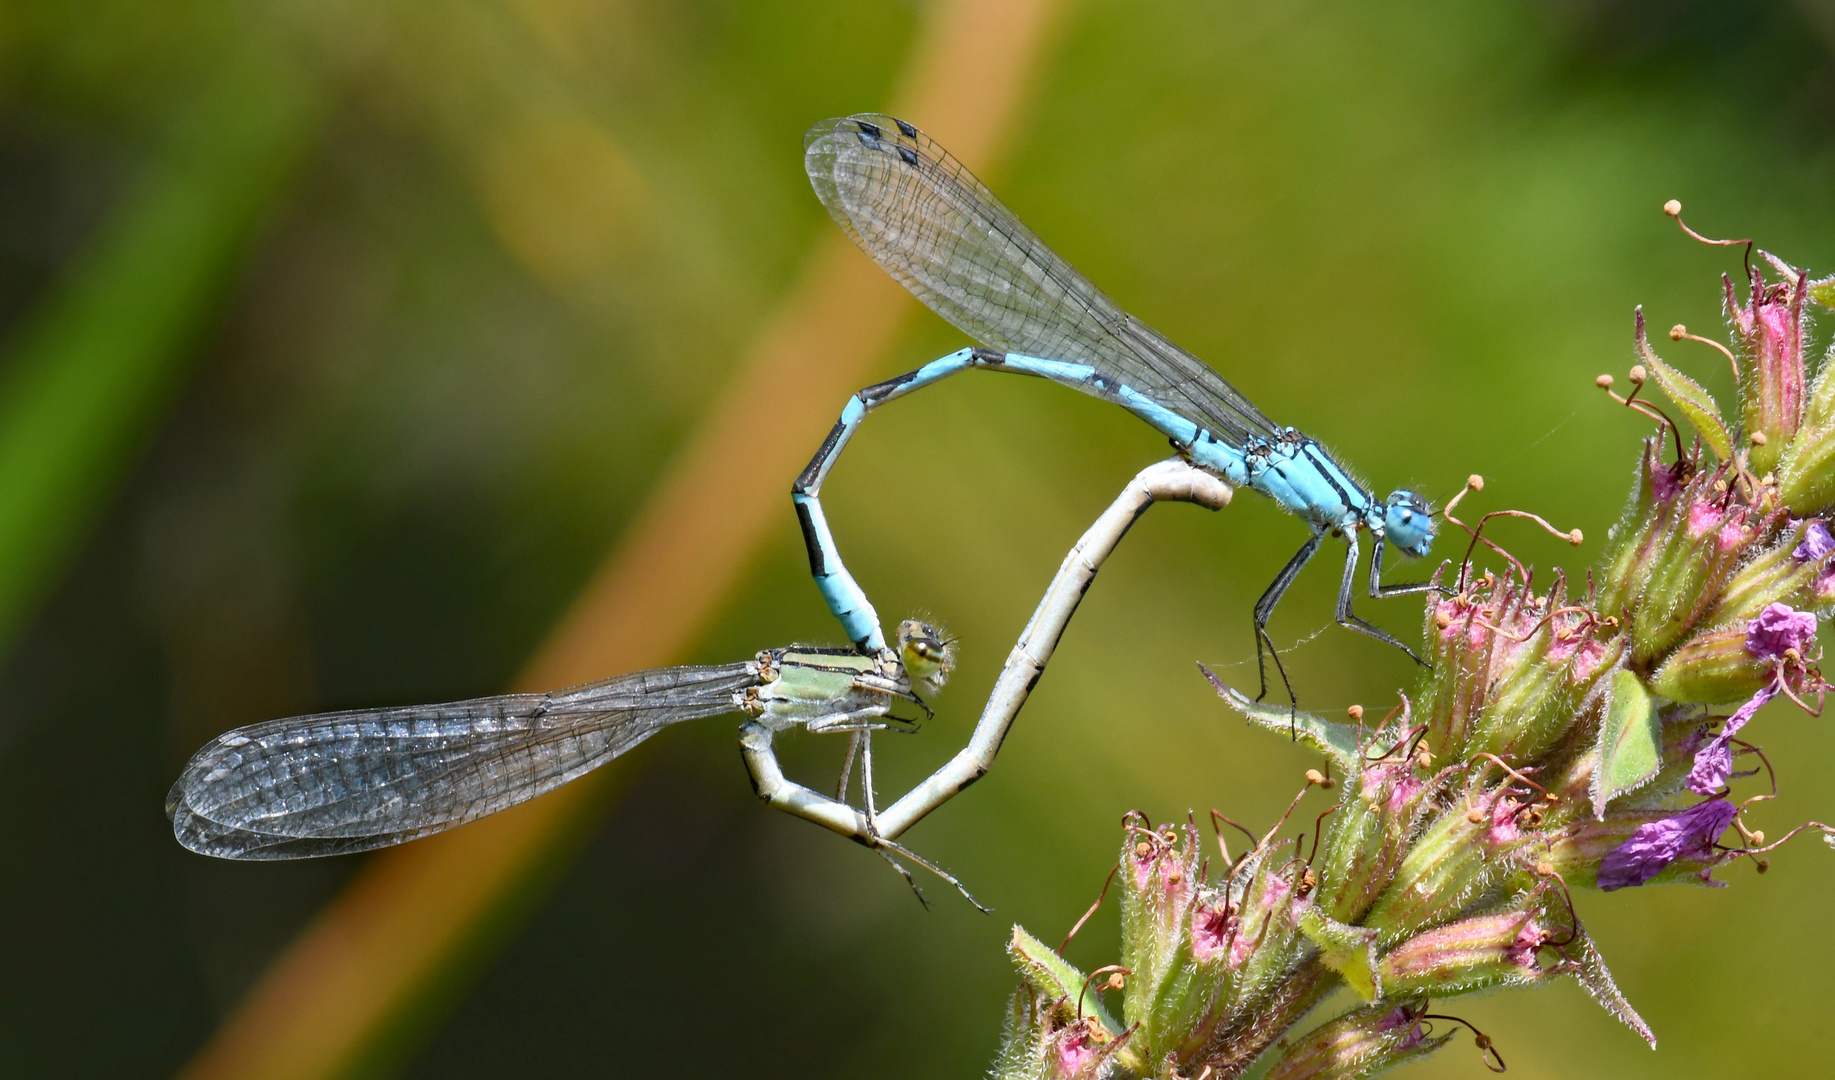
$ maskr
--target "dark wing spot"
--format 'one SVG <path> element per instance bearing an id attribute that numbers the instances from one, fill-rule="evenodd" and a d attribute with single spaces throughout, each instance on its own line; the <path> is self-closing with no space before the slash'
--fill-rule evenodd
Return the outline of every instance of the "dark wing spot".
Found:
<path id="1" fill-rule="evenodd" d="M 870 143 L 879 139 L 882 133 L 880 126 L 864 121 L 855 121 L 864 141 Z"/>
<path id="2" fill-rule="evenodd" d="M 917 129 L 912 125 L 900 119 L 895 118 L 895 122 L 901 132 L 905 137 L 915 139 L 917 136 Z"/>
<path id="3" fill-rule="evenodd" d="M 918 156 L 916 152 L 908 147 L 900 146 L 898 149 L 898 156 L 909 166 L 915 167 L 918 163 Z"/>

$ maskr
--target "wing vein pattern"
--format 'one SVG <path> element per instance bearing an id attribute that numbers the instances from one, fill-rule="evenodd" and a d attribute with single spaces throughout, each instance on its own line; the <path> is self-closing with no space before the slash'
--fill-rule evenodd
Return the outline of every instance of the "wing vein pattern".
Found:
<path id="1" fill-rule="evenodd" d="M 1038 238 L 957 160 L 913 126 L 886 115 L 862 114 L 818 123 L 805 137 L 805 166 L 819 198 L 845 232 L 884 269 L 940 316 L 987 347 L 1037 358 L 1087 364 L 1236 445 L 1281 430 L 1207 364 L 1124 311 Z M 1120 402 L 1119 396 L 1087 390 Z"/>
<path id="2" fill-rule="evenodd" d="M 410 840 L 491 814 L 554 789 L 613 759 L 670 724 L 737 711 L 736 694 L 762 682 L 756 662 L 647 670 L 551 693 L 502 695 L 445 704 L 346 711 L 268 721 L 228 732 L 199 751 L 168 794 L 167 811 L 184 846 L 205 854 L 242 859 L 286 859 L 369 850 Z"/>

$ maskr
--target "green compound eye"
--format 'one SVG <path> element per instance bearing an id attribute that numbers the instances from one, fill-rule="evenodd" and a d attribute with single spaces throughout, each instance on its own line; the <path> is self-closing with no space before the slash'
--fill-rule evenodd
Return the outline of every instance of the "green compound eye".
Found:
<path id="1" fill-rule="evenodd" d="M 900 657 L 915 690 L 921 694 L 932 693 L 941 688 L 946 681 L 954 664 L 954 642 L 944 631 L 933 625 L 917 619 L 907 619 L 898 626 L 897 639 Z"/>

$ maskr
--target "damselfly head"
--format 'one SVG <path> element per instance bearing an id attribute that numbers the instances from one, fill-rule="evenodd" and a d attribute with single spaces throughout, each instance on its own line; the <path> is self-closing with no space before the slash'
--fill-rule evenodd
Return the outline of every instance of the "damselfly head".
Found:
<path id="1" fill-rule="evenodd" d="M 1384 513 L 1384 532 L 1386 541 L 1407 555 L 1414 557 L 1424 557 L 1430 552 L 1435 537 L 1436 527 L 1432 513 L 1426 501 L 1418 494 L 1405 490 L 1397 490 L 1386 499 Z"/>
<path id="2" fill-rule="evenodd" d="M 900 657 L 915 693 L 927 697 L 942 689 L 954 668 L 956 639 L 943 628 L 913 617 L 900 623 L 896 635 Z"/>

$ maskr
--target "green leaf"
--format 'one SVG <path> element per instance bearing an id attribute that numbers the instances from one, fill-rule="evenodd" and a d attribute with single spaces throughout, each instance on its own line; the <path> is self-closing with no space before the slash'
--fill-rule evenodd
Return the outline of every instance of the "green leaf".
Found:
<path id="1" fill-rule="evenodd" d="M 1359 757 L 1358 731 L 1353 725 L 1324 719 L 1308 713 L 1255 701 L 1226 684 L 1201 662 L 1199 667 L 1221 697 L 1253 724 L 1297 740 L 1328 755 L 1345 775 L 1350 775 Z"/>
<path id="2" fill-rule="evenodd" d="M 1606 807 L 1616 796 L 1640 787 L 1654 777 L 1662 767 L 1662 735 L 1654 697 L 1636 673 L 1622 669 L 1613 678 L 1610 707 L 1598 741 L 1598 760 L 1592 785 L 1595 814 L 1603 815 Z"/>
<path id="3" fill-rule="evenodd" d="M 1730 432 L 1722 418 L 1716 401 L 1702 386 L 1662 361 L 1650 346 L 1645 331 L 1641 308 L 1637 316 L 1636 346 L 1641 362 L 1701 435 L 1705 443 L 1724 461 L 1732 459 L 1732 440 Z"/>
<path id="4" fill-rule="evenodd" d="M 1123 1029 L 1104 1007 L 1096 991 L 1086 986 L 1086 976 L 1059 954 L 1015 924 L 1009 950 L 1022 976 L 1036 988 L 1048 995 L 1079 1003 L 1078 1008 L 1082 1014 L 1094 1016 L 1113 1034 L 1120 1035 Z"/>
<path id="5" fill-rule="evenodd" d="M 1365 1002 L 1375 1001 L 1381 995 L 1376 951 L 1378 934 L 1374 929 L 1347 925 L 1332 919 L 1319 910 L 1317 906 L 1308 904 L 1300 913 L 1299 926 L 1305 936 L 1320 948 L 1325 963 L 1340 975 L 1348 986 Z"/>

